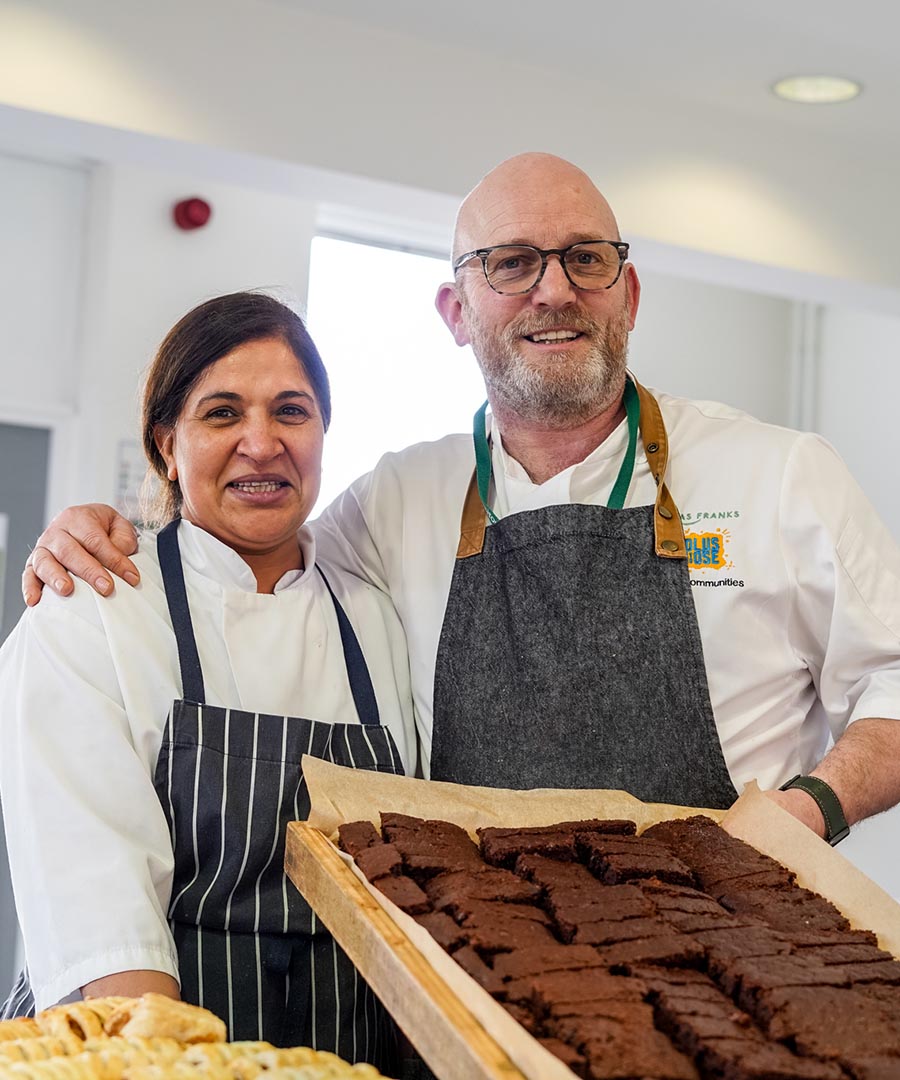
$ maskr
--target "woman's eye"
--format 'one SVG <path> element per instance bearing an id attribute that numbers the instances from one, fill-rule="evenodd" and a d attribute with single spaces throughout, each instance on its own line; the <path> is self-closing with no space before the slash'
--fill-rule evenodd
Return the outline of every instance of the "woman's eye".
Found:
<path id="1" fill-rule="evenodd" d="M 279 415 L 281 415 L 293 418 L 307 418 L 309 414 L 308 410 L 301 406 L 297 405 L 284 405 L 279 410 Z"/>
<path id="2" fill-rule="evenodd" d="M 212 410 L 207 413 L 205 419 L 226 419 L 233 418 L 236 414 L 233 408 L 223 406 Z"/>

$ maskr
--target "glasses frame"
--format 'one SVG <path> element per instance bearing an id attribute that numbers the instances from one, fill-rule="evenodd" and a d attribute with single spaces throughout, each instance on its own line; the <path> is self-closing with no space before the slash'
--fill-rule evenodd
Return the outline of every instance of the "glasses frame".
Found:
<path id="1" fill-rule="evenodd" d="M 614 286 L 621 276 L 622 270 L 628 256 L 630 245 L 626 242 L 603 239 L 581 240 L 562 248 L 552 249 L 542 249 L 530 244 L 502 244 L 476 249 L 462 255 L 452 264 L 453 276 L 468 262 L 475 258 L 480 259 L 485 280 L 491 289 L 501 295 L 509 296 L 524 295 L 534 290 L 540 283 L 546 270 L 548 257 L 555 254 L 559 259 L 560 265 L 569 283 L 575 288 L 581 291 L 604 291 Z M 494 286 L 489 279 L 486 265 L 489 254 L 504 248 L 526 248 L 537 252 L 541 258 L 541 267 L 537 278 L 528 288 L 514 292 L 501 291 Z M 608 285 L 592 288 L 581 285 L 574 281 L 566 264 L 565 256 L 570 250 L 588 244 L 606 244 L 615 248 L 619 258 L 618 269 L 614 278 Z"/>

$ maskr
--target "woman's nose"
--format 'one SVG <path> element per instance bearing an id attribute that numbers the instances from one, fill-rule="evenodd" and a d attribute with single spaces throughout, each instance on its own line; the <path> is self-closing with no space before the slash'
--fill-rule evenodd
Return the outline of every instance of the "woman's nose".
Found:
<path id="1" fill-rule="evenodd" d="M 248 421 L 244 428 L 238 449 L 241 453 L 255 461 L 266 461 L 278 456 L 283 450 L 283 444 L 278 424 L 267 421 Z"/>

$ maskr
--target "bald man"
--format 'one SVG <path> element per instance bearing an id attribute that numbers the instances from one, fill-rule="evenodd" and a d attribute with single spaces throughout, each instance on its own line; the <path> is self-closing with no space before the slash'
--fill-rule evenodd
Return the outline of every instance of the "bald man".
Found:
<path id="1" fill-rule="evenodd" d="M 627 341 L 638 311 L 641 286 L 608 204 L 584 172 L 549 154 L 523 154 L 501 164 L 483 179 L 460 208 L 453 247 L 453 281 L 440 287 L 436 306 L 459 345 L 471 344 L 483 372 L 489 405 L 476 413 L 472 436 L 454 435 L 387 456 L 334 502 L 316 525 L 320 553 L 390 593 L 406 629 L 425 773 L 436 779 L 510 788 L 553 787 L 623 788 L 646 800 L 725 808 L 750 778 L 820 835 L 836 842 L 849 824 L 900 801 L 900 553 L 833 451 L 820 438 L 763 424 L 727 407 L 648 391 L 626 373 Z M 111 582 L 69 535 L 93 536 L 115 524 L 123 551 L 133 551 L 132 531 L 106 508 L 68 511 L 41 537 L 33 559 L 36 574 L 66 592 L 64 563 L 89 580 Z M 128 581 L 135 568 L 108 541 L 93 545 L 100 559 Z M 26 598 L 33 600 L 39 583 L 26 571 Z"/>

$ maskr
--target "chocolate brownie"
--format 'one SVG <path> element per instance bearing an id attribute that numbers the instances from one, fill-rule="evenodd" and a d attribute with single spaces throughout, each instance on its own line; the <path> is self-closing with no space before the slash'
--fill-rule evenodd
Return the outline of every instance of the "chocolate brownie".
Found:
<path id="1" fill-rule="evenodd" d="M 682 862 L 664 849 L 656 851 L 657 845 L 639 847 L 639 838 L 628 852 L 611 850 L 622 845 L 609 844 L 601 837 L 579 834 L 578 839 L 579 854 L 587 862 L 590 870 L 601 880 L 609 884 L 616 884 L 650 877 L 682 885 L 694 885 L 694 877 L 690 869 Z"/>
<path id="2" fill-rule="evenodd" d="M 839 939 L 827 944 L 806 947 L 802 951 L 802 955 L 818 960 L 827 965 L 834 964 L 845 964 L 868 963 L 894 960 L 891 954 L 871 944 L 842 943 Z"/>
<path id="3" fill-rule="evenodd" d="M 510 1002 L 503 1002 L 502 1007 L 522 1026 L 531 1034 L 537 1034 L 540 1029 L 538 1022 L 529 1008 L 518 1003 Z"/>
<path id="4" fill-rule="evenodd" d="M 694 934 L 715 930 L 758 927 L 765 925 L 751 916 L 737 916 L 723 909 L 713 913 L 687 913 L 672 911 L 660 913 L 660 917 L 669 925 L 683 933 Z"/>
<path id="5" fill-rule="evenodd" d="M 637 889 L 632 886 L 606 886 L 603 890 L 609 896 L 585 901 L 581 892 L 555 892 L 548 897 L 545 903 L 553 918 L 563 941 L 571 941 L 580 927 L 590 923 L 605 921 L 618 921 L 652 917 L 655 913 L 654 905 Z"/>
<path id="6" fill-rule="evenodd" d="M 452 952 L 466 944 L 467 940 L 465 933 L 451 917 L 443 912 L 433 912 L 429 911 L 414 916 L 416 922 L 423 926 L 446 951 Z"/>
<path id="7" fill-rule="evenodd" d="M 465 829 L 453 823 L 441 820 L 421 819 L 402 814 L 381 812 L 382 830 L 388 840 L 393 842 L 396 837 L 406 837 L 415 836 L 450 842 L 473 842 Z"/>
<path id="8" fill-rule="evenodd" d="M 898 1072 L 898 1059 L 894 1057 L 869 1057 L 849 1063 L 845 1066 L 848 1074 L 855 1080 L 897 1080 Z"/>
<path id="9" fill-rule="evenodd" d="M 506 870 L 487 867 L 475 873 L 461 871 L 438 875 L 425 883 L 425 890 L 435 909 L 447 911 L 454 915 L 461 911 L 470 900 L 495 900 L 519 903 L 534 903 L 540 898 L 540 889 L 535 885 L 520 878 Z"/>
<path id="10" fill-rule="evenodd" d="M 642 1001 L 647 987 L 640 979 L 630 979 L 612 975 L 604 970 L 589 969 L 578 971 L 558 971 L 536 976 L 530 979 L 531 989 L 531 999 L 538 1016 L 549 1014 L 550 1009 L 566 1002 L 580 1002 L 601 1000 Z"/>
<path id="11" fill-rule="evenodd" d="M 781 955 L 732 959 L 709 958 L 709 971 L 717 983 L 744 1009 L 754 1015 L 757 998 L 761 993 L 768 990 L 807 986 L 824 987 L 847 986 L 850 982 L 840 967 L 829 967 L 797 955 Z"/>
<path id="12" fill-rule="evenodd" d="M 469 944 L 455 951 L 452 958 L 489 993 L 500 998 L 503 994 L 503 987 L 502 980 L 485 962 L 476 950 Z"/>
<path id="13" fill-rule="evenodd" d="M 610 1078 L 646 1078 L 650 1080 L 698 1080 L 699 1074 L 689 1059 L 675 1049 L 667 1038 L 655 1029 L 629 1025 L 619 1025 L 618 1030 L 611 1038 L 589 1041 L 581 1049 L 588 1062 L 588 1076 L 594 1080 L 606 1080 Z"/>
<path id="14" fill-rule="evenodd" d="M 620 942 L 641 940 L 667 933 L 670 928 L 658 917 L 609 920 L 582 923 L 578 926 L 572 943 L 597 946 L 609 945 Z"/>
<path id="15" fill-rule="evenodd" d="M 601 962 L 595 950 L 588 946 L 567 946 L 556 943 L 552 945 L 519 949 L 512 953 L 498 955 L 494 960 L 494 969 L 503 979 L 516 979 L 556 971 L 572 971 L 601 967 Z"/>
<path id="16" fill-rule="evenodd" d="M 339 843 L 340 848 L 355 859 L 359 852 L 373 845 L 382 843 L 381 835 L 371 821 L 359 821 L 343 824 L 338 827 Z"/>
<path id="17" fill-rule="evenodd" d="M 566 821 L 540 826 L 508 827 L 485 827 L 475 830 L 482 841 L 486 838 L 526 837 L 564 833 L 596 833 L 612 835 L 634 835 L 636 831 L 636 822 L 625 819 L 584 819 L 580 820 Z"/>
<path id="18" fill-rule="evenodd" d="M 466 927 L 465 931 L 469 944 L 476 948 L 482 955 L 509 952 L 522 948 L 545 947 L 554 945 L 556 939 L 548 928 L 536 922 L 521 919 L 509 920 L 499 918 L 493 922 L 484 921 L 473 927 Z"/>
<path id="19" fill-rule="evenodd" d="M 898 1076 L 900 1076 L 900 1020 L 888 1007 L 854 990 L 830 987 L 798 988 L 770 990 L 760 995 L 757 1010 L 771 1039 L 791 1042 L 802 1053 L 835 1060 L 849 1061 L 864 1057 L 893 1055 L 898 1058 Z"/>
<path id="20" fill-rule="evenodd" d="M 562 862 L 540 855 L 526 854 L 517 858 L 514 870 L 517 875 L 528 880 L 545 889 L 590 889 L 596 893 L 600 891 L 602 886 L 586 867 L 581 864 Z"/>
<path id="21" fill-rule="evenodd" d="M 726 1080 L 843 1080 L 844 1074 L 837 1064 L 805 1059 L 792 1054 L 787 1048 L 775 1043 L 741 1038 L 737 1039 L 711 1039 L 700 1052 L 700 1058 L 707 1075 Z"/>
<path id="22" fill-rule="evenodd" d="M 480 851 L 485 861 L 492 865 L 512 869 L 521 855 L 530 854 L 538 854 L 555 860 L 572 861 L 576 858 L 575 834 L 571 832 L 558 832 L 529 835 L 493 836 L 487 834 L 493 830 L 479 830 L 481 837 Z"/>
<path id="23" fill-rule="evenodd" d="M 585 1058 L 573 1048 L 560 1040 L 552 1038 L 539 1038 L 538 1040 L 542 1046 L 566 1065 L 575 1075 L 583 1080 L 587 1077 L 587 1063 Z"/>
<path id="24" fill-rule="evenodd" d="M 693 934 L 694 939 L 705 948 L 709 957 L 716 957 L 719 961 L 726 962 L 729 958 L 767 956 L 792 952 L 791 943 L 786 937 L 777 932 L 764 927 L 740 927 L 738 928 L 714 929 Z"/>
<path id="25" fill-rule="evenodd" d="M 381 878 L 391 875 L 400 875 L 403 871 L 403 863 L 400 854 L 394 846 L 390 844 L 379 842 L 359 851 L 355 857 L 356 864 L 370 882 L 376 882 Z"/>
<path id="26" fill-rule="evenodd" d="M 410 915 L 422 914 L 429 911 L 431 907 L 428 897 L 410 877 L 392 875 L 377 880 L 377 888 L 400 909 Z"/>
<path id="27" fill-rule="evenodd" d="M 790 935 L 798 932 L 819 931 L 835 931 L 849 929 L 849 924 L 845 918 L 831 903 L 820 896 L 807 890 L 795 886 L 790 889 L 778 890 L 756 889 L 723 894 L 721 898 L 722 904 L 737 914 L 754 916 L 772 928 Z"/>
<path id="28" fill-rule="evenodd" d="M 612 970 L 620 970 L 626 973 L 632 973 L 634 965 L 644 965 L 648 964 L 675 967 L 699 967 L 703 964 L 705 956 L 703 948 L 687 936 L 674 931 L 641 940 L 620 943 L 598 948 L 598 954 L 602 962 Z"/>
<path id="29" fill-rule="evenodd" d="M 829 970 L 840 971 L 853 984 L 875 983 L 896 986 L 900 985 L 900 962 L 892 959 L 887 961 L 880 961 L 869 963 L 857 963 L 838 965 L 829 965 Z"/>
<path id="30" fill-rule="evenodd" d="M 518 920 L 522 919 L 548 926 L 552 925 L 548 915 L 538 906 L 527 904 L 508 903 L 500 901 L 471 900 L 466 906 L 461 918 L 461 925 L 468 927 L 478 925 L 485 922 L 495 922 L 499 919 L 512 920 Z"/>

